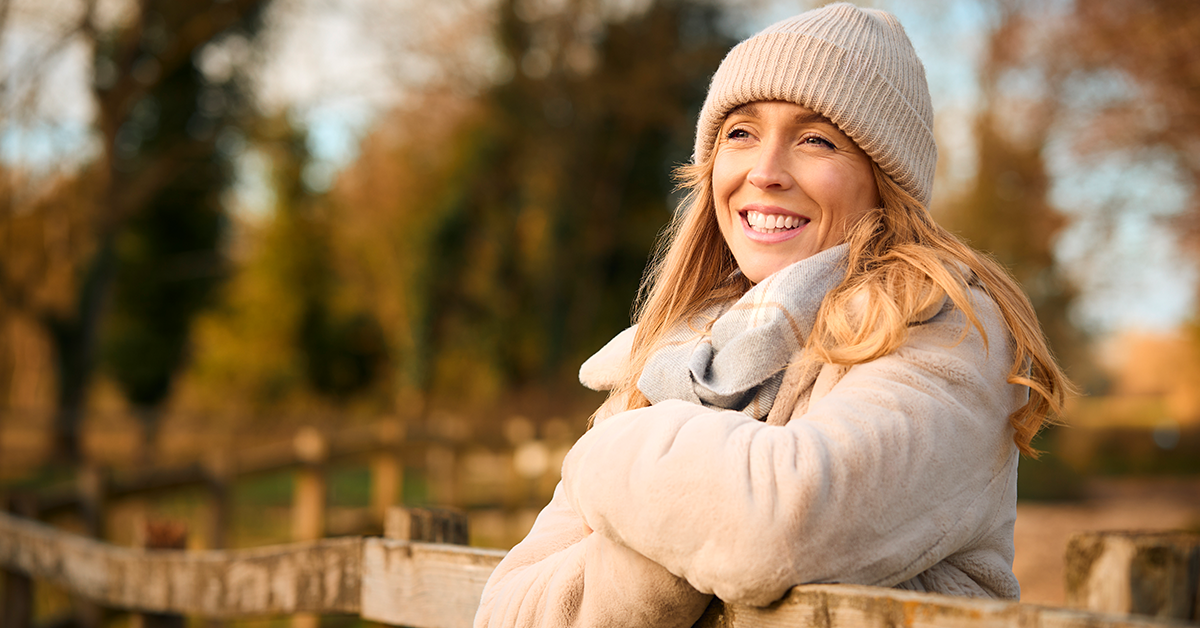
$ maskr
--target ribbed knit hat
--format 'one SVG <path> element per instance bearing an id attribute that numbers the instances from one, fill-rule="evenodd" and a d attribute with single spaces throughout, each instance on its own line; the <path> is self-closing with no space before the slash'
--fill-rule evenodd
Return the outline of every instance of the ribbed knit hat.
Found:
<path id="1" fill-rule="evenodd" d="M 715 73 L 698 121 L 694 160 L 698 164 L 708 157 L 725 116 L 734 108 L 753 101 L 781 100 L 802 105 L 827 117 L 879 165 L 885 173 L 928 208 L 937 156 L 934 138 L 932 104 L 922 64 L 899 21 L 889 13 L 839 2 L 778 22 L 732 48 Z"/>

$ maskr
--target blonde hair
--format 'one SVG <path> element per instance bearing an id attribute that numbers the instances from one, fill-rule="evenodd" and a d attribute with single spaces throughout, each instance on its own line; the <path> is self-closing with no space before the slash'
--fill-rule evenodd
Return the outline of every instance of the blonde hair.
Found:
<path id="1" fill-rule="evenodd" d="M 1013 438 L 1021 453 L 1038 457 L 1030 442 L 1052 414 L 1059 414 L 1071 385 L 1050 352 L 1031 304 L 1013 278 L 995 260 L 970 248 L 933 220 L 924 206 L 872 163 L 881 206 L 863 216 L 848 230 L 849 260 L 847 277 L 825 297 L 804 349 L 822 362 L 850 366 L 876 360 L 898 349 L 907 340 L 908 324 L 918 313 L 948 297 L 976 329 L 989 341 L 971 302 L 968 285 L 970 276 L 997 305 L 1012 337 L 1013 361 L 1006 381 L 1030 388 L 1029 401 L 1008 417 L 1015 432 Z M 668 330 L 680 323 L 695 324 L 694 317 L 711 304 L 739 298 L 752 284 L 741 274 L 716 222 L 711 182 L 715 150 L 700 163 L 682 166 L 675 172 L 686 197 L 661 238 L 641 287 L 634 317 L 638 325 L 628 369 L 610 395 L 618 410 L 649 406 L 649 402 L 636 386 L 647 360 Z"/>

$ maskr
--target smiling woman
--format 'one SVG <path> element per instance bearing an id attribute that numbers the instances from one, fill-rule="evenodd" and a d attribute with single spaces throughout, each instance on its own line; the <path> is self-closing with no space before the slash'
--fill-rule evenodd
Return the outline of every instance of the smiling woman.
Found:
<path id="1" fill-rule="evenodd" d="M 934 223 L 928 211 L 936 160 L 930 99 L 921 63 L 899 23 L 890 14 L 839 3 L 777 23 L 735 47 L 718 68 L 699 118 L 693 162 L 678 173 L 688 193 L 647 276 L 636 325 L 616 337 L 581 368 L 581 381 L 611 394 L 564 462 L 561 484 L 529 534 L 495 569 L 484 592 L 475 626 L 690 626 L 713 599 L 765 606 L 803 582 L 844 582 L 980 597 L 1018 598 L 1020 589 L 1012 571 L 1017 461 L 1049 414 L 1059 409 L 1069 385 L 1050 353 L 1029 302 L 1006 272 Z"/>
<path id="2" fill-rule="evenodd" d="M 721 128 L 715 154 L 712 177 L 716 213 L 721 232 L 743 274 L 755 284 L 782 268 L 843 242 L 849 227 L 878 204 L 878 192 L 869 157 L 826 118 L 803 106 L 786 102 L 770 101 L 745 104 L 730 112 Z"/>

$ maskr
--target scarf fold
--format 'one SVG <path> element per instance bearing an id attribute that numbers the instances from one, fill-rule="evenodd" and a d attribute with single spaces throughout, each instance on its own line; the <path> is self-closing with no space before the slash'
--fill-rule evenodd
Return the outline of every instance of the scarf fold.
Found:
<path id="1" fill-rule="evenodd" d="M 842 244 L 795 263 L 770 276 L 748 291 L 734 303 L 714 307 L 700 315 L 701 324 L 683 321 L 665 337 L 660 347 L 648 359 L 637 386 L 652 404 L 671 399 L 689 401 L 713 408 L 740 411 L 759 420 L 765 419 L 770 411 L 792 356 L 802 348 L 812 330 L 817 312 L 827 293 L 845 278 L 849 245 Z M 702 333 L 703 322 L 714 319 L 709 334 Z"/>

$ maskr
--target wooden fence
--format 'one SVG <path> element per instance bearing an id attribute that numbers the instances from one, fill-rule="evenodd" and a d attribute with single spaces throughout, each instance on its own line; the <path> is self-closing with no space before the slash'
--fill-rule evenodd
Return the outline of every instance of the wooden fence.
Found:
<path id="1" fill-rule="evenodd" d="M 271 542 L 314 541 L 330 535 L 379 534 L 384 528 L 384 514 L 391 505 L 413 499 L 403 489 L 406 470 L 425 478 L 417 501 L 434 501 L 472 508 L 484 545 L 505 546 L 521 536 L 539 507 L 547 501 L 557 479 L 558 458 L 565 454 L 572 436 L 565 424 L 544 431 L 540 440 L 530 421 L 513 416 L 504 422 L 504 437 L 482 442 L 452 430 L 428 431 L 389 421 L 326 432 L 304 427 L 290 439 L 240 448 L 214 448 L 193 462 L 172 468 L 111 468 L 87 463 L 76 470 L 74 481 L 64 478 L 55 484 L 32 487 L 0 485 L 0 510 L 78 530 L 97 542 L 118 538 L 139 547 L 224 549 L 234 540 L 245 546 L 247 539 L 233 539 L 236 517 L 262 518 L 263 511 L 234 509 L 234 488 L 258 477 L 292 474 L 290 527 L 272 515 Z M 338 470 L 368 469 L 369 505 L 331 510 L 332 482 Z M 199 510 L 187 516 L 186 523 L 175 517 L 155 517 L 153 503 L 157 498 L 177 496 L 186 490 Z M 0 586 L 8 598 L 33 600 L 33 583 L 13 571 Z M 85 626 L 98 626 L 104 611 L 72 594 L 72 615 Z M 313 626 L 312 617 L 291 622 L 296 626 Z M 0 628 L 15 624 L 0 617 Z M 23 601 L 5 605 L 6 609 L 22 606 Z"/>
<path id="2" fill-rule="evenodd" d="M 16 516 L 0 513 L 0 567 L 25 577 L 51 582 L 108 607 L 148 613 L 172 613 L 214 618 L 239 618 L 300 613 L 351 614 L 382 623 L 420 628 L 469 627 L 485 581 L 505 552 L 384 537 L 347 537 L 244 550 L 140 550 L 106 544 Z M 794 588 L 786 597 L 766 609 L 714 602 L 700 624 L 706 628 L 909 626 L 988 628 L 1123 628 L 1197 625 L 1164 618 L 1108 614 L 995 601 L 975 600 L 851 585 L 807 585 Z M 422 513 L 395 509 L 388 516 L 410 521 Z M 20 619 L 8 616 L 7 628 L 21 628 Z M 400 528 L 412 531 L 424 526 L 409 524 Z"/>
<path id="3" fill-rule="evenodd" d="M 501 459 L 503 508 L 543 499 L 553 485 L 557 442 L 513 441 L 508 451 L 488 451 L 473 444 L 406 437 L 394 426 L 383 424 L 326 435 L 305 429 L 291 441 L 232 452 L 220 452 L 195 465 L 115 476 L 101 468 L 84 467 L 73 485 L 32 495 L 9 492 L 11 514 L 0 512 L 0 571 L 5 571 L 0 626 L 18 628 L 28 625 L 34 580 L 51 583 L 100 606 L 134 612 L 178 614 L 219 619 L 301 614 L 351 614 L 383 623 L 410 626 L 469 626 L 485 580 L 504 552 L 467 548 L 466 518 L 451 511 L 397 508 L 406 460 L 420 460 L 436 478 L 433 494 L 438 502 L 465 504 L 462 477 L 473 460 Z M 1002 602 L 988 602 L 847 585 L 799 586 L 770 608 L 757 608 L 713 603 L 701 623 L 704 627 L 846 626 L 1094 627 L 1173 626 L 1171 618 L 1200 620 L 1200 542 L 1195 535 L 1103 534 L 1076 537 L 1068 551 L 1067 602 L 1088 610 L 1070 610 Z M 132 548 L 105 543 L 105 511 L 115 501 L 199 487 L 207 492 L 211 516 L 206 551 Z M 236 550 L 222 549 L 230 522 L 230 486 L 237 478 L 283 470 L 295 472 L 292 544 Z M 327 465 L 342 460 L 368 461 L 370 468 L 372 527 L 384 530 L 384 536 L 326 538 Z M 37 520 L 70 511 L 81 513 L 89 537 L 65 532 Z"/>
<path id="4" fill-rule="evenodd" d="M 117 471 L 93 465 L 81 466 L 74 481 L 32 491 L 0 486 L 0 506 L 34 519 L 50 520 L 65 515 L 82 517 L 82 524 L 92 538 L 107 539 L 107 514 L 117 502 L 168 495 L 184 490 L 198 491 L 206 497 L 206 521 L 192 521 L 208 533 L 202 544 L 211 549 L 226 548 L 233 517 L 231 496 L 236 482 L 267 474 L 289 473 L 293 474 L 292 518 L 290 540 L 315 540 L 330 534 L 378 533 L 387 508 L 404 500 L 405 470 L 415 470 L 426 477 L 426 500 L 483 512 L 513 513 L 536 510 L 552 493 L 561 459 L 569 447 L 571 433 L 538 440 L 527 434 L 523 440 L 486 444 L 428 434 L 405 434 L 404 426 L 386 422 L 323 433 L 310 427 L 299 430 L 292 439 L 235 450 L 215 450 L 203 459 L 185 466 Z M 338 465 L 365 466 L 369 471 L 370 505 L 329 529 L 330 471 Z M 489 484 L 477 487 L 481 477 Z"/>

